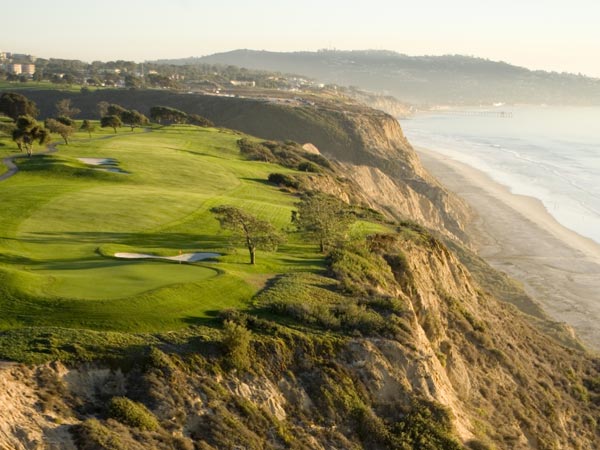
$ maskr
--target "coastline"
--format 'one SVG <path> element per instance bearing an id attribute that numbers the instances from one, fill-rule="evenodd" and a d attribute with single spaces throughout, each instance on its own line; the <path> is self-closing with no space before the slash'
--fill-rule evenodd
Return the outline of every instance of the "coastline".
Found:
<path id="1" fill-rule="evenodd" d="M 556 221 L 545 208 L 541 201 L 535 198 L 511 193 L 509 188 L 494 181 L 484 172 L 430 149 L 415 147 L 423 166 L 447 188 L 461 197 L 471 206 L 477 217 L 467 227 L 479 255 L 495 268 L 506 273 L 523 284 L 527 293 L 535 299 L 552 319 L 570 325 L 589 350 L 600 351 L 600 250 L 600 244 L 565 227 Z"/>

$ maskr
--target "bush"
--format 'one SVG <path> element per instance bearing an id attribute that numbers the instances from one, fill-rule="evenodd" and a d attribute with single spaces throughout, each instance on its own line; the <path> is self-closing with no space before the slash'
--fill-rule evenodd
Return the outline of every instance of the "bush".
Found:
<path id="1" fill-rule="evenodd" d="M 253 160 L 269 162 L 273 162 L 275 159 L 270 149 L 263 145 L 245 138 L 244 138 L 237 141 L 241 153 L 248 159 Z"/>
<path id="2" fill-rule="evenodd" d="M 251 332 L 244 326 L 229 320 L 224 321 L 223 340 L 222 341 L 230 366 L 239 370 L 247 370 L 250 366 L 250 358 L 249 354 L 251 337 Z"/>
<path id="3" fill-rule="evenodd" d="M 127 450 L 128 446 L 123 441 L 117 432 L 111 430 L 96 419 L 89 419 L 78 425 L 73 428 L 73 434 L 79 450 L 97 450 L 101 449 L 122 450 Z"/>
<path id="4" fill-rule="evenodd" d="M 280 186 L 284 186 L 296 189 L 298 189 L 300 185 L 299 181 L 292 176 L 284 174 L 278 173 L 271 173 L 268 177 L 268 181 L 272 183 Z"/>
<path id="5" fill-rule="evenodd" d="M 113 397 L 110 402 L 109 407 L 109 416 L 114 419 L 126 425 L 139 428 L 143 430 L 155 431 L 159 425 L 155 416 L 142 404 L 131 400 L 125 397 Z"/>
<path id="6" fill-rule="evenodd" d="M 189 123 L 197 126 L 206 127 L 214 127 L 214 123 L 208 119 L 200 115 L 196 114 L 189 114 L 188 117 L 188 121 Z"/>
<path id="7" fill-rule="evenodd" d="M 319 154 L 308 153 L 304 153 L 303 156 L 304 158 L 317 164 L 325 168 L 329 169 L 333 168 L 329 160 L 323 156 Z"/>
<path id="8" fill-rule="evenodd" d="M 309 161 L 301 162 L 298 166 L 298 170 L 306 172 L 317 173 L 321 172 L 321 169 L 315 164 Z"/>

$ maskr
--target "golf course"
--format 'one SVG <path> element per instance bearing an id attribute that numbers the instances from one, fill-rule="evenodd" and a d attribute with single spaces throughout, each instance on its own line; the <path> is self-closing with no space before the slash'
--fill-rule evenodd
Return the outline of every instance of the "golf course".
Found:
<path id="1" fill-rule="evenodd" d="M 303 239 L 296 233 L 287 233 L 287 241 L 274 252 L 258 252 L 256 265 L 250 265 L 246 248 L 232 246 L 229 233 L 223 230 L 209 209 L 219 205 L 236 206 L 284 231 L 290 229 L 291 211 L 299 198 L 266 181 L 270 173 L 295 173 L 290 169 L 264 162 L 244 160 L 236 143 L 243 135 L 233 131 L 184 125 L 129 130 L 124 128 L 115 134 L 111 130 L 101 129 L 92 133 L 76 132 L 68 146 L 53 138 L 55 153 L 15 159 L 19 172 L 0 182 L 0 311 L 0 330 L 14 330 L 25 327 L 51 327 L 139 333 L 170 331 L 206 321 L 225 308 L 246 308 L 254 295 L 274 276 L 286 272 L 323 270 L 324 258 L 314 243 Z M 190 263 L 163 259 L 121 259 L 114 256 L 118 253 L 136 253 L 163 256 L 174 256 L 206 252 L 220 255 Z M 6 137 L 0 140 L 0 158 L 17 154 L 16 146 Z"/>

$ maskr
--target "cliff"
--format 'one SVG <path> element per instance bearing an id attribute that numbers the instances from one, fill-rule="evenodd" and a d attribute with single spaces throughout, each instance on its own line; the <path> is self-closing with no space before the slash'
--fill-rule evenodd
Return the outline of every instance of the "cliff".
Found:
<path id="1" fill-rule="evenodd" d="M 82 110 L 81 117 L 93 117 L 97 115 L 96 106 L 101 101 L 119 104 L 127 108 L 134 108 L 148 115 L 151 106 L 164 105 L 205 116 L 218 125 L 237 130 L 266 139 L 291 140 L 301 143 L 312 143 L 326 156 L 346 165 L 348 178 L 358 179 L 368 192 L 371 202 L 398 219 L 414 219 L 433 229 L 454 239 L 469 242 L 463 227 L 471 215 L 464 202 L 449 192 L 424 170 L 416 154 L 404 136 L 398 121 L 389 114 L 355 103 L 347 103 L 342 99 L 318 98 L 313 106 L 292 106 L 269 102 L 262 99 L 237 98 L 177 93 L 153 90 L 102 90 L 84 94 L 41 90 L 23 92 L 38 104 L 43 118 L 54 115 L 54 105 L 60 98 L 70 98 L 74 106 Z"/>
<path id="2" fill-rule="evenodd" d="M 132 449 L 291 448 L 304 449 L 391 448 L 462 449 L 594 449 L 600 442 L 596 419 L 600 411 L 600 364 L 583 354 L 563 347 L 531 326 L 521 314 L 480 290 L 468 272 L 445 246 L 418 228 L 405 227 L 396 235 L 373 235 L 367 244 L 347 247 L 332 256 L 331 269 L 337 278 L 299 274 L 280 277 L 254 299 L 256 310 L 270 311 L 271 319 L 231 312 L 225 316 L 249 337 L 231 341 L 230 331 L 199 327 L 184 333 L 172 333 L 150 351 L 119 365 L 51 363 L 31 368 L 16 365 L 3 368 L 0 373 L 4 411 L 0 429 L 0 445 L 13 449 Z M 128 397 L 133 405 L 126 415 L 114 414 L 113 398 Z M 358 274 L 345 271 L 343 261 L 360 257 L 363 270 Z M 141 425 L 139 410 L 152 419 L 150 428 Z"/>
<path id="3" fill-rule="evenodd" d="M 299 190 L 315 190 L 332 194 L 357 208 L 367 206 L 387 217 L 380 225 L 388 230 L 335 246 L 320 273 L 307 273 L 304 268 L 266 280 L 253 279 L 263 287 L 242 311 L 216 311 L 220 320 L 160 334 L 124 334 L 71 330 L 78 341 L 61 344 L 53 341 L 58 334 L 69 337 L 69 330 L 42 328 L 1 332 L 17 348 L 25 342 L 46 365 L 1 364 L 0 369 L 0 403 L 4 406 L 0 428 L 0 449 L 215 449 L 219 448 L 374 449 L 586 449 L 600 446 L 600 361 L 583 351 L 576 339 L 548 320 L 524 292 L 469 251 L 463 225 L 469 218 L 468 208 L 426 173 L 394 117 L 359 105 L 320 104 L 313 106 L 286 107 L 262 101 L 154 92 L 100 92 L 73 96 L 74 104 L 90 117 L 97 102 L 103 99 L 141 110 L 160 103 L 205 115 L 218 124 L 247 131 L 266 139 L 292 139 L 332 159 L 316 173 L 294 174 L 301 180 Z M 43 114 L 55 100 L 38 92 Z M 80 355 L 102 355 L 84 363 Z M 62 361 L 51 361 L 57 353 Z"/>

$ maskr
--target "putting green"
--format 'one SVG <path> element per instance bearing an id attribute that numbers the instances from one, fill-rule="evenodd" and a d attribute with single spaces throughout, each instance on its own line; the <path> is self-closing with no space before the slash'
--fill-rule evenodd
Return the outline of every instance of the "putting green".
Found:
<path id="1" fill-rule="evenodd" d="M 115 261 L 107 259 L 72 262 L 65 263 L 62 269 L 58 263 L 38 266 L 30 272 L 35 276 L 41 277 L 42 282 L 33 289 L 24 291 L 32 295 L 40 295 L 51 297 L 90 299 L 107 299 L 124 298 L 137 295 L 163 286 L 181 283 L 196 283 L 215 276 L 219 273 L 213 268 L 202 266 L 162 261 Z"/>

